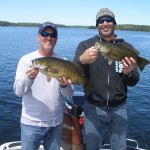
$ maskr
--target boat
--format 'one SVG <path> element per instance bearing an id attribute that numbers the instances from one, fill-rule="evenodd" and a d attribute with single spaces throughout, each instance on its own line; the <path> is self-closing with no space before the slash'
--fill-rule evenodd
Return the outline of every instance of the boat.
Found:
<path id="1" fill-rule="evenodd" d="M 0 146 L 0 150 L 21 150 L 21 141 L 15 141 L 13 142 L 9 142 L 5 143 Z M 138 145 L 137 141 L 136 141 L 132 139 L 128 139 L 126 140 L 135 144 L 135 146 L 131 146 L 129 145 L 127 146 L 127 150 L 144 150 L 146 149 L 139 148 Z M 104 144 L 100 150 L 110 150 L 110 144 Z M 39 148 L 39 150 L 44 150 L 42 143 L 41 144 Z M 66 149 L 60 148 L 60 150 L 66 150 Z M 72 149 L 67 149 L 69 150 L 70 150 Z"/>
<path id="2" fill-rule="evenodd" d="M 73 96 L 72 97 L 64 98 L 64 118 L 62 127 L 61 144 L 60 150 L 86 150 L 86 145 L 84 140 L 83 127 L 83 122 L 84 112 L 83 108 L 84 102 L 84 93 L 82 92 L 75 92 Z M 21 141 L 12 141 L 14 142 L 9 142 L 5 143 L 0 146 L 0 150 L 21 150 Z M 141 147 L 140 149 L 137 141 L 133 139 L 127 139 L 127 150 L 147 150 L 142 148 Z M 110 150 L 110 144 L 104 142 L 100 150 Z M 39 149 L 40 150 L 44 150 L 42 142 L 41 143 Z"/>

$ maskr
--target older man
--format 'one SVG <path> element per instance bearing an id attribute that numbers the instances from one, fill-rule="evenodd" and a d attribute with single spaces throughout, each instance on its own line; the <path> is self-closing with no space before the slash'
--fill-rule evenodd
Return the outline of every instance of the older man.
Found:
<path id="1" fill-rule="evenodd" d="M 39 46 L 37 50 L 30 53 L 22 57 L 19 62 L 17 69 L 14 85 L 14 90 L 17 96 L 22 97 L 22 105 L 21 128 L 21 136 L 22 150 L 38 150 L 38 149 L 42 140 L 43 144 L 45 150 L 60 150 L 60 142 L 61 126 L 63 118 L 62 96 L 71 96 L 73 93 L 73 87 L 70 80 L 63 77 L 59 80 L 52 78 L 50 82 L 47 82 L 46 76 L 38 71 L 36 68 L 30 68 L 32 60 L 36 58 L 43 57 L 55 57 L 63 59 L 65 58 L 59 55 L 54 52 L 54 48 L 57 41 L 58 36 L 58 32 L 55 24 L 51 22 L 46 22 L 40 25 L 37 37 L 39 44 Z"/>

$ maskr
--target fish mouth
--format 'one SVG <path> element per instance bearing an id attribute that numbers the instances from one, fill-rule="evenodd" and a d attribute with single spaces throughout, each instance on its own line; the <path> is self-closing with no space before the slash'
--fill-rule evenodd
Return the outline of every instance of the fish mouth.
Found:
<path id="1" fill-rule="evenodd" d="M 37 69 L 41 68 L 41 67 L 36 61 L 32 60 L 32 66 L 31 64 L 30 68 L 33 68 Z"/>
<path id="2" fill-rule="evenodd" d="M 45 66 L 41 65 L 33 65 L 34 68 L 42 70 L 46 68 Z"/>
<path id="3" fill-rule="evenodd" d="M 104 53 L 105 51 L 105 50 L 102 45 L 98 44 L 95 44 L 95 48 L 99 50 L 100 52 Z"/>
<path id="4" fill-rule="evenodd" d="M 107 54 L 109 50 L 108 51 L 105 47 L 105 45 L 103 45 L 103 43 L 96 42 L 95 45 L 95 47 L 98 51 L 99 49 L 99 51 L 102 55 L 106 55 Z"/>

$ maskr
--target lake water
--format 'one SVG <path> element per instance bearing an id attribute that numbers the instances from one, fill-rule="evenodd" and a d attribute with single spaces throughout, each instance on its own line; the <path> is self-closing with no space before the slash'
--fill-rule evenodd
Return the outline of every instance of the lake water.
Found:
<path id="1" fill-rule="evenodd" d="M 37 27 L 0 27 L 0 144 L 11 141 L 20 140 L 20 126 L 19 126 L 21 110 L 21 99 L 16 96 L 13 91 L 13 84 L 17 65 L 19 60 L 21 56 L 37 49 L 38 45 L 37 39 L 36 37 L 38 29 Z M 129 88 L 127 104 L 128 104 L 129 127 L 128 138 L 133 138 L 139 142 L 139 146 L 150 150 L 150 65 L 148 65 L 143 72 L 140 73 L 141 77 L 137 85 Z M 72 60 L 74 56 L 75 50 L 79 42 L 86 39 L 91 37 L 98 33 L 96 29 L 65 28 L 58 28 L 59 36 L 55 51 L 60 54 L 66 57 L 67 59 Z M 116 34 L 124 38 L 127 42 L 131 43 L 134 47 L 142 53 L 140 55 L 150 60 L 150 32 L 143 32 L 121 31 L 116 31 Z M 79 87 L 76 87 L 77 90 L 83 90 Z"/>

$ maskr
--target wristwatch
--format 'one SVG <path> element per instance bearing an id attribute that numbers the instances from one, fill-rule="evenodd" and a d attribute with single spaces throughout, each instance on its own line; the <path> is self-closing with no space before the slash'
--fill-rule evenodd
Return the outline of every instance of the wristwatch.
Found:
<path id="1" fill-rule="evenodd" d="M 130 78 L 131 76 L 132 78 L 134 74 L 132 70 L 127 76 Z"/>
<path id="2" fill-rule="evenodd" d="M 59 85 L 63 88 L 67 87 L 67 85 Z"/>

